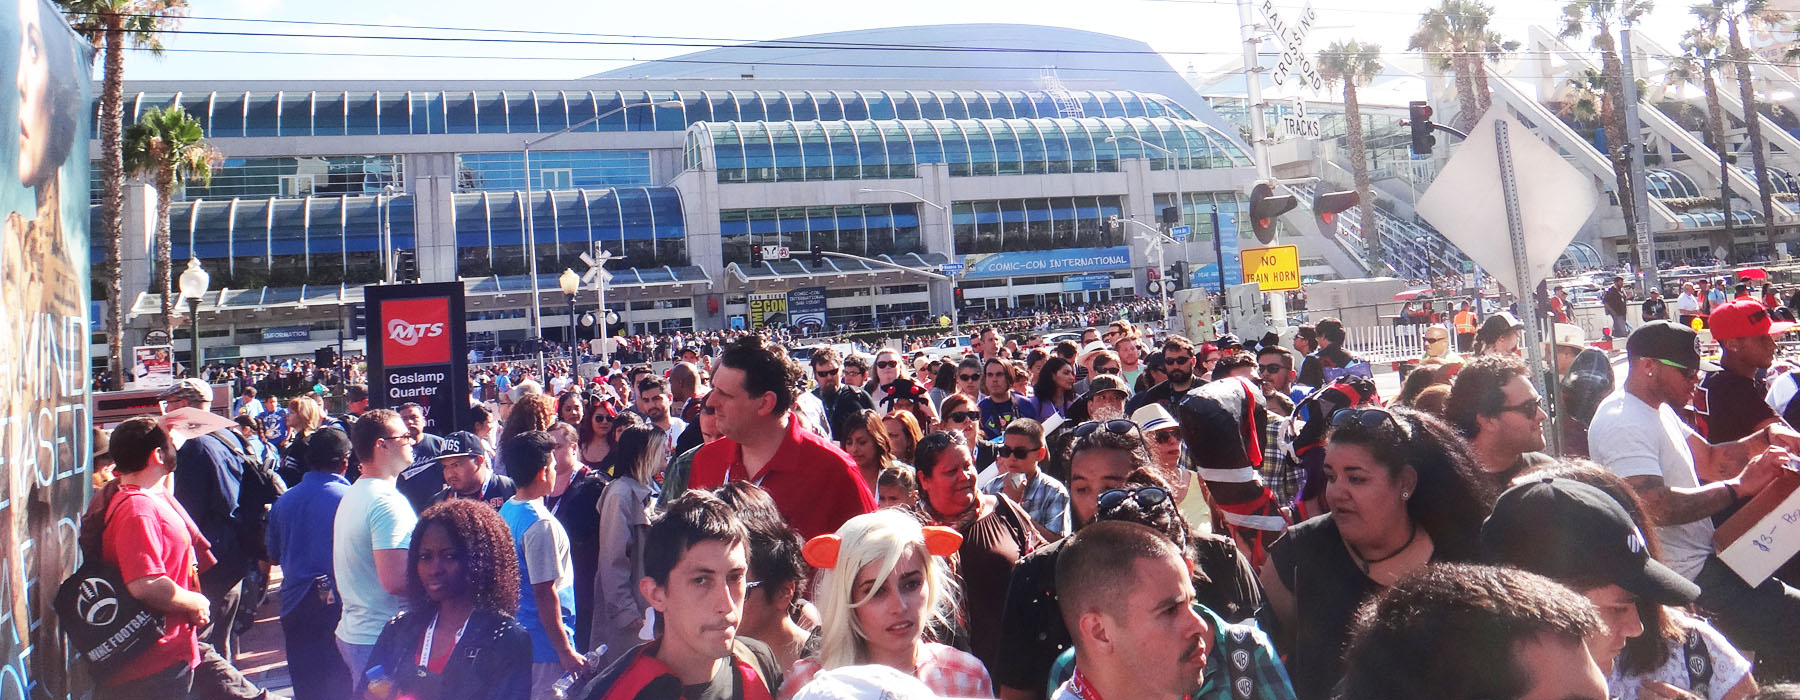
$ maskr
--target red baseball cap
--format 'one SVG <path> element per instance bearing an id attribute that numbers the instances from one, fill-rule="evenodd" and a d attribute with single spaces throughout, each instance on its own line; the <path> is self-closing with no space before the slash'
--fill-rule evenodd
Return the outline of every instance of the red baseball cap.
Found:
<path id="1" fill-rule="evenodd" d="M 1719 340 L 1781 334 L 1792 330 L 1797 324 L 1785 321 L 1773 321 L 1764 306 L 1755 300 L 1745 298 L 1734 300 L 1714 308 L 1709 319 L 1709 325 L 1715 340 Z"/>

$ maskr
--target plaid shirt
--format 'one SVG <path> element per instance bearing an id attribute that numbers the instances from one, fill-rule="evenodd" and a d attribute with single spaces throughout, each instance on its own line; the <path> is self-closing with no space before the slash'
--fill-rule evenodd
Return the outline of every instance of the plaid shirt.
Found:
<path id="1" fill-rule="evenodd" d="M 1040 471 L 1036 477 L 1025 486 L 1019 505 L 1039 525 L 1061 537 L 1070 533 L 1069 495 L 1065 486 L 1053 477 Z M 981 490 L 988 495 L 1000 494 L 1009 474 L 1003 473 L 982 486 Z"/>
<path id="2" fill-rule="evenodd" d="M 1292 454 L 1291 437 L 1286 435 L 1288 427 L 1293 419 L 1282 417 L 1270 412 L 1267 426 L 1260 438 L 1264 461 L 1257 469 L 1262 481 L 1274 495 L 1277 505 L 1285 508 L 1293 505 L 1300 489 L 1300 470 L 1297 459 Z"/>
<path id="3" fill-rule="evenodd" d="M 924 643 L 914 675 L 939 697 L 958 698 L 995 698 L 995 691 L 985 666 L 973 655 L 942 644 Z M 792 697 L 824 669 L 815 657 L 798 660 L 783 682 L 780 697 Z"/>
<path id="4" fill-rule="evenodd" d="M 1297 700 L 1290 679 L 1269 638 L 1252 621 L 1241 624 L 1228 624 L 1214 612 L 1202 605 L 1195 605 L 1194 609 L 1206 622 L 1213 636 L 1209 649 L 1201 686 L 1187 697 L 1197 700 Z M 1066 697 L 1062 690 L 1074 672 L 1074 649 L 1070 648 L 1059 657 L 1051 671 L 1049 687 L 1058 689 L 1053 695 L 1053 700 Z M 1234 684 L 1248 687 L 1234 688 Z"/>

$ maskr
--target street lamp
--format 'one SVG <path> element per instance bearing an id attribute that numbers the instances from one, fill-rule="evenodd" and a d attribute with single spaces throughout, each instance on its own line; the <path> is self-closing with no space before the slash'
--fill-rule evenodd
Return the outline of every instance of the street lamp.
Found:
<path id="1" fill-rule="evenodd" d="M 1179 224 L 1186 224 L 1185 199 L 1181 176 L 1184 165 L 1172 150 L 1148 142 L 1138 137 L 1127 135 L 1117 135 L 1104 139 L 1104 143 L 1115 143 L 1121 139 L 1132 141 L 1163 155 L 1171 160 L 1175 174 L 1175 204 L 1178 214 Z M 1224 280 L 1224 266 L 1221 252 L 1216 254 L 1220 279 Z M 1165 330 L 1168 325 L 1168 315 L 1167 303 L 1165 298 Z M 1219 240 L 1220 232 L 1216 230 L 1213 233 L 1215 242 Z M 1186 258 L 1185 244 L 1182 257 Z M 1165 279 L 1164 285 L 1165 289 L 1168 283 Z M 1220 250 L 1217 245 L 1214 250 Z"/>
<path id="2" fill-rule="evenodd" d="M 569 342 L 571 355 L 571 370 L 580 363 L 578 342 L 576 340 L 576 325 L 575 304 L 576 294 L 579 290 L 580 278 L 572 269 L 566 267 L 564 271 L 559 277 L 559 286 L 565 297 L 567 303 L 570 323 L 567 338 Z"/>
<path id="3" fill-rule="evenodd" d="M 189 305 L 193 347 L 191 376 L 199 376 L 201 365 L 200 335 L 198 307 L 210 284 L 210 276 L 200 265 L 197 258 L 190 258 L 186 270 L 179 276 L 179 286 L 181 295 Z"/>
<path id="4" fill-rule="evenodd" d="M 957 254 L 956 245 L 948 208 L 922 196 L 912 192 L 904 190 L 887 188 L 865 188 L 859 188 L 858 193 L 885 193 L 898 194 L 937 209 L 945 218 L 944 227 L 947 234 L 948 247 L 947 251 L 948 259 L 953 263 L 961 262 Z M 953 299 L 951 304 L 953 327 L 953 333 L 960 333 L 960 310 Z M 955 276 L 946 275 L 952 277 L 953 287 L 956 283 Z"/>
<path id="5" fill-rule="evenodd" d="M 527 253 L 529 260 L 530 286 L 531 290 L 530 323 L 535 334 L 541 341 L 543 333 L 534 222 L 533 177 L 531 167 L 531 151 L 536 145 L 594 123 L 602 119 L 635 107 L 680 108 L 685 104 L 677 99 L 665 101 L 637 103 L 624 105 L 594 116 L 550 134 L 524 141 L 522 147 L 525 182 L 524 198 Z M 544 373 L 544 360 L 540 344 L 538 353 L 539 375 Z"/>

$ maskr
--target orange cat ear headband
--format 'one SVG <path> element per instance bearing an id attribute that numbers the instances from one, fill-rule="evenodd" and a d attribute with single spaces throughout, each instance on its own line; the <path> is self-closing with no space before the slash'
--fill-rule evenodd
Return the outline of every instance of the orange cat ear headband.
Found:
<path id="1" fill-rule="evenodd" d="M 836 567 L 843 541 L 837 534 L 826 534 L 814 537 L 803 545 L 802 554 L 806 561 L 816 569 L 831 569 Z M 964 538 L 955 529 L 938 526 L 924 526 L 922 529 L 926 548 L 934 556 L 947 557 L 955 553 L 959 548 Z"/>

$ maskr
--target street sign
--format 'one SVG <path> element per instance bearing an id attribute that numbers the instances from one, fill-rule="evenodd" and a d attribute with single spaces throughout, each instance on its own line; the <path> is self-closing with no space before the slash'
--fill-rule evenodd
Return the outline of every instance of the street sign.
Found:
<path id="1" fill-rule="evenodd" d="M 1282 139 L 1297 138 L 1304 138 L 1317 139 L 1321 137 L 1320 118 L 1309 115 L 1302 100 L 1296 99 L 1292 103 L 1293 113 L 1282 115 L 1279 122 L 1279 135 Z"/>
<path id="2" fill-rule="evenodd" d="M 1175 241 L 1186 243 L 1191 235 L 1191 226 L 1187 225 L 1174 226 L 1170 230 L 1170 235 Z"/>
<path id="3" fill-rule="evenodd" d="M 1242 254 L 1243 282 L 1256 282 L 1264 292 L 1297 290 L 1301 288 L 1301 278 L 1299 272 L 1297 246 L 1289 245 L 1244 250 Z"/>
<path id="4" fill-rule="evenodd" d="M 604 269 L 604 264 L 608 261 L 619 258 L 604 249 L 603 244 L 596 244 L 595 254 L 583 253 L 578 258 L 590 268 L 582 277 L 582 282 L 592 287 L 609 284 L 614 276 Z"/>
<path id="5" fill-rule="evenodd" d="M 1299 11 L 1297 24 L 1290 23 L 1281 16 L 1274 0 L 1261 0 L 1258 5 L 1268 24 L 1283 51 L 1275 66 L 1271 77 L 1277 85 L 1284 85 L 1289 77 L 1298 74 L 1299 85 L 1317 90 L 1325 89 L 1323 80 L 1304 48 L 1305 39 L 1316 20 L 1316 12 L 1308 1 Z"/>
<path id="6" fill-rule="evenodd" d="M 788 246 L 776 245 L 765 245 L 760 247 L 763 260 L 782 260 L 789 259 L 790 255 L 790 249 Z"/>
<path id="7" fill-rule="evenodd" d="M 940 273 L 949 276 L 953 276 L 961 274 L 966 268 L 965 263 L 942 263 L 939 267 Z"/>

